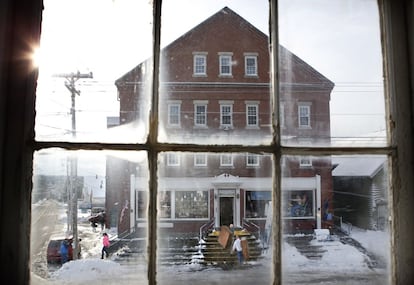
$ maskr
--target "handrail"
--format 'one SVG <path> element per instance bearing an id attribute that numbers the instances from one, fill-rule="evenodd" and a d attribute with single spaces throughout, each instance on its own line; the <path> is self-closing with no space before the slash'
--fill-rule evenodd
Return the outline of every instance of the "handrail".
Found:
<path id="1" fill-rule="evenodd" d="M 208 229 L 212 227 L 213 224 L 214 226 L 214 220 L 216 219 L 212 218 L 210 221 L 200 227 L 199 234 L 199 240 L 201 240 L 203 236 L 203 233 Z"/>
<path id="2" fill-rule="evenodd" d="M 260 234 L 261 230 L 260 227 L 256 224 L 252 222 L 245 219 L 243 219 L 243 226 L 246 225 L 248 227 L 254 227 L 256 229 L 255 232 L 256 234 L 257 232 L 259 236 L 256 238 L 260 239 L 261 233 Z"/>

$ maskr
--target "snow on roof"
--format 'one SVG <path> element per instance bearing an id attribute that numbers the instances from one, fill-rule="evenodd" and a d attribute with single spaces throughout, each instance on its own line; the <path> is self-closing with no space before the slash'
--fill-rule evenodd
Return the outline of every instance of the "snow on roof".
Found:
<path id="1" fill-rule="evenodd" d="M 348 176 L 371 177 L 375 176 L 378 172 L 383 166 L 387 159 L 385 155 L 365 155 L 363 156 L 336 156 L 332 157 L 332 161 L 333 165 L 337 165 L 332 172 L 332 176 Z"/>

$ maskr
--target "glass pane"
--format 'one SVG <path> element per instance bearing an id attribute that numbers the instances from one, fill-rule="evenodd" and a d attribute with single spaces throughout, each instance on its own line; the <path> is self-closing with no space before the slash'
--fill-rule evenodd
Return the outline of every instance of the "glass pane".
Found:
<path id="1" fill-rule="evenodd" d="M 93 151 L 66 151 L 59 149 L 45 149 L 34 154 L 33 188 L 32 195 L 31 250 L 31 263 L 32 279 L 40 282 L 34 284 L 84 284 L 88 282 L 107 284 L 129 284 L 133 281 L 140 280 L 140 284 L 147 284 L 146 246 L 147 242 L 145 221 L 147 221 L 147 206 L 143 201 L 148 192 L 148 169 L 145 152 Z M 105 232 L 109 239 L 108 255 L 102 251 Z"/>
<path id="2" fill-rule="evenodd" d="M 217 154 L 207 153 L 167 152 L 159 155 L 158 230 L 158 284 L 218 284 L 224 281 L 229 284 L 271 284 L 272 257 L 269 243 L 270 239 L 272 183 L 272 156 L 243 153 L 221 153 Z M 240 250 L 238 247 L 232 252 L 236 236 L 240 237 Z M 238 259 L 237 249 L 243 257 L 242 263 Z"/>
<path id="3" fill-rule="evenodd" d="M 343 1 L 322 0 L 302 1 L 280 0 L 279 5 L 280 67 L 280 107 L 282 144 L 292 146 L 306 145 L 313 146 L 386 146 L 384 94 L 381 44 L 377 0 L 361 1 L 357 0 Z"/>
<path id="4" fill-rule="evenodd" d="M 271 139 L 270 75 L 268 25 L 268 1 L 264 0 L 251 2 L 235 0 L 225 1 L 186 1 L 180 2 L 169 0 L 163 2 L 161 40 L 161 67 L 160 71 L 159 140 L 163 142 L 211 144 L 231 144 L 254 145 L 269 143 Z"/>
<path id="5" fill-rule="evenodd" d="M 282 200 L 283 238 L 282 249 L 283 284 L 390 284 L 390 248 L 388 169 L 387 156 L 371 155 L 355 156 L 310 157 L 296 156 L 283 156 Z"/>
<path id="6" fill-rule="evenodd" d="M 38 53 L 39 73 L 36 107 L 36 140 L 41 141 L 73 141 L 96 142 L 145 142 L 148 131 L 149 98 L 152 68 L 150 62 L 143 61 L 152 55 L 152 4 L 148 1 L 77 0 L 73 1 L 61 1 L 45 0 L 42 27 L 41 46 Z M 140 98 L 129 96 L 139 92 Z"/>

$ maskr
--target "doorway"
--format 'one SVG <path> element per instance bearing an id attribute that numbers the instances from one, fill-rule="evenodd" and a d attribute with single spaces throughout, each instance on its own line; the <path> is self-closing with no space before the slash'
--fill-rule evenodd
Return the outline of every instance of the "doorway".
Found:
<path id="1" fill-rule="evenodd" d="M 220 197 L 220 202 L 219 200 L 220 208 L 220 225 L 224 225 L 229 226 L 230 224 L 234 224 L 234 197 Z"/>

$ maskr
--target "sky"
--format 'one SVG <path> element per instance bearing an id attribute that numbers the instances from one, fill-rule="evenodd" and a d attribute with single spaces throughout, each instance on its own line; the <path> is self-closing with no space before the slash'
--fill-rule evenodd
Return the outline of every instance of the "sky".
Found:
<path id="1" fill-rule="evenodd" d="M 324 280 L 325 284 L 354 284 L 356 279 L 350 283 L 346 283 L 346 276 L 367 276 L 366 278 L 382 276 L 381 283 L 375 283 L 375 279 L 363 284 L 373 284 L 377 285 L 388 284 L 386 269 L 376 268 L 372 269 L 367 266 L 367 255 L 351 245 L 340 242 L 337 236 L 330 236 L 328 241 L 324 232 L 316 232 L 311 244 L 320 247 L 324 252 L 321 260 L 311 260 L 302 255 L 297 248 L 285 242 L 282 245 L 283 271 L 290 278 L 283 284 L 309 284 L 304 280 L 311 280 L 311 273 L 316 274 L 318 280 Z M 139 272 L 141 278 L 135 280 L 135 282 L 141 281 L 145 285 L 146 268 L 144 263 L 137 262 L 130 266 L 120 265 L 116 258 L 116 253 L 112 253 L 109 259 L 100 260 L 102 232 L 98 230 L 94 233 L 86 221 L 87 215 L 78 214 L 80 221 L 78 228 L 81 234 L 82 259 L 68 262 L 60 268 L 49 273 L 48 277 L 40 277 L 41 274 L 33 275 L 31 285 L 72 284 L 84 284 L 90 282 L 94 284 L 130 284 L 130 280 Z M 240 277 L 246 281 L 249 275 L 254 275 L 256 270 L 266 268 L 271 265 L 271 250 L 264 252 L 264 258 L 259 261 L 249 261 L 246 270 L 223 270 L 219 267 L 211 267 L 207 269 L 196 263 L 181 265 L 171 265 L 162 267 L 162 276 L 168 276 L 170 281 L 181 280 L 182 284 L 190 284 L 189 280 L 195 276 L 200 284 L 218 284 L 224 277 L 229 285 L 233 279 L 234 284 L 246 284 L 240 281 Z M 356 240 L 371 253 L 385 260 L 389 260 L 389 242 L 387 233 L 379 231 L 368 231 L 353 227 L 350 236 Z M 112 240 L 117 237 L 114 229 L 104 229 Z M 66 215 L 62 211 L 59 221 L 63 223 L 66 219 Z M 337 283 L 332 276 L 345 276 L 345 279 L 338 278 Z M 160 282 L 160 284 L 172 284 L 168 283 Z"/>
<path id="2" fill-rule="evenodd" d="M 68 73 L 72 72 L 93 73 L 93 79 L 79 81 L 77 85 L 82 93 L 76 100 L 78 134 L 88 139 L 88 135 L 106 129 L 106 116 L 118 116 L 119 103 L 114 81 L 151 55 L 152 33 L 152 12 L 151 1 L 119 0 L 46 0 L 43 18 L 41 49 L 39 54 L 40 70 L 38 105 L 37 133 L 47 140 L 59 136 L 68 136 L 70 132 L 70 95 L 64 84 L 64 79 L 52 77 L 58 73 Z M 279 42 L 336 84 L 331 97 L 331 135 L 335 137 L 354 137 L 384 130 L 385 126 L 381 51 L 378 13 L 375 0 L 311 0 L 279 0 Z M 226 6 L 227 6 L 268 35 L 268 0 L 213 0 L 205 1 L 183 0 L 164 0 L 162 14 L 162 48 Z"/>

